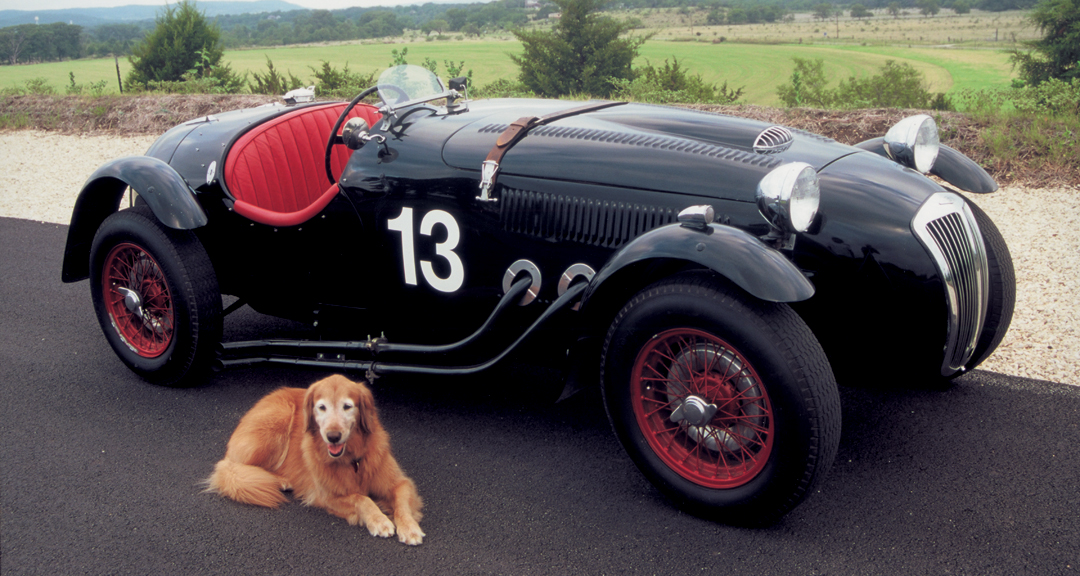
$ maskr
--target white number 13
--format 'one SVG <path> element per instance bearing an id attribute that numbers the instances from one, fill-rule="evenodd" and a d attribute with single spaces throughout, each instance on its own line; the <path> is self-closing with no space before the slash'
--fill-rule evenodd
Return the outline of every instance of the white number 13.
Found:
<path id="1" fill-rule="evenodd" d="M 440 225 L 447 230 L 447 238 L 434 246 L 436 255 L 446 260 L 450 267 L 450 274 L 445 278 L 438 277 L 430 261 L 421 260 L 420 265 L 425 281 L 437 290 L 444 292 L 453 292 L 459 289 L 464 281 L 464 267 L 460 258 L 454 251 L 460 239 L 460 230 L 458 224 L 451 214 L 441 210 L 433 210 L 425 215 L 420 224 L 420 234 L 430 236 L 435 225 Z M 413 226 L 413 208 L 403 207 L 401 214 L 396 218 L 386 222 L 389 230 L 400 232 L 402 236 L 402 260 L 406 284 L 417 285 L 416 261 Z"/>

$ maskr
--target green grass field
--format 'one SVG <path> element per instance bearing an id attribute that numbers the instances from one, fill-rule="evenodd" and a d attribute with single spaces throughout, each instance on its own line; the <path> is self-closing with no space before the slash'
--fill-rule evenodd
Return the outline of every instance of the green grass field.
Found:
<path id="1" fill-rule="evenodd" d="M 825 59 L 826 75 L 838 82 L 841 78 L 874 74 L 888 60 L 910 63 L 924 74 L 932 92 L 953 92 L 966 88 L 980 89 L 1007 86 L 1013 76 L 1007 55 L 1002 51 L 946 48 L 842 45 L 756 44 L 685 42 L 651 40 L 641 47 L 638 64 L 643 65 L 647 60 L 657 67 L 666 59 L 677 58 L 684 69 L 701 74 L 706 80 L 719 84 L 727 81 L 730 88 L 744 87 L 743 101 L 750 104 L 779 105 L 775 87 L 788 82 L 794 66 L 793 57 Z M 326 60 L 339 69 L 348 64 L 351 72 L 368 73 L 384 69 L 393 61 L 392 50 L 408 48 L 407 61 L 418 65 L 429 57 L 438 63 L 440 75 L 445 76 L 444 61 L 465 62 L 465 70 L 472 70 L 475 84 L 483 85 L 501 78 L 515 78 L 518 71 L 508 55 L 522 51 L 518 42 L 482 40 L 363 44 L 314 45 L 227 51 L 224 60 L 237 72 L 265 72 L 267 56 L 281 73 L 289 72 L 305 81 L 313 81 L 312 67 L 317 67 Z M 117 73 L 113 59 L 89 59 L 64 62 L 0 67 L 0 88 L 23 86 L 28 79 L 43 78 L 62 95 L 70 81 L 68 72 L 74 72 L 77 84 L 90 84 L 103 80 L 107 82 L 107 93 L 117 92 Z M 119 59 L 120 71 L 125 77 L 130 66 L 126 59 Z"/>

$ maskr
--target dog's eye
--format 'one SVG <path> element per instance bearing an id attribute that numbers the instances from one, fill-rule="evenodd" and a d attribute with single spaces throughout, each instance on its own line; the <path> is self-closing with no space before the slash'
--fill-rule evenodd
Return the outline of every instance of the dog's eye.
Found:
<path id="1" fill-rule="evenodd" d="M 321 404 L 317 406 L 317 408 L 320 412 L 324 412 L 328 409 L 327 408 L 325 405 L 321 405 Z"/>
<path id="2" fill-rule="evenodd" d="M 343 410 L 351 410 L 353 407 L 353 405 L 349 403 L 345 403 L 343 406 Z"/>

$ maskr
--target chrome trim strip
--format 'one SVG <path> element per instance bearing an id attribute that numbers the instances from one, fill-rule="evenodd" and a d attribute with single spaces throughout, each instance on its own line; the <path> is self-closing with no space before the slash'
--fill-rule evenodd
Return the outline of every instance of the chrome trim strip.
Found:
<path id="1" fill-rule="evenodd" d="M 982 330 L 987 310 L 989 277 L 986 251 L 982 241 L 982 236 L 973 214 L 962 197 L 954 193 L 942 192 L 929 197 L 912 220 L 912 230 L 931 255 L 945 285 L 947 308 L 947 333 L 941 372 L 942 376 L 950 376 L 964 369 L 965 364 L 970 360 Z"/>

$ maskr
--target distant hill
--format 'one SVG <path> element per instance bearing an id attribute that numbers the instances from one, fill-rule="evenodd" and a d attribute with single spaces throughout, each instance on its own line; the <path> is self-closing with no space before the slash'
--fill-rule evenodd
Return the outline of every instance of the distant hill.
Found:
<path id="1" fill-rule="evenodd" d="M 108 23 L 131 23 L 139 21 L 152 20 L 163 10 L 162 6 L 130 5 L 110 8 L 80 8 L 49 10 L 0 10 L 0 28 L 14 25 L 35 23 L 42 24 L 61 22 L 90 27 Z M 252 1 L 206 1 L 197 3 L 197 8 L 209 17 L 253 13 L 300 10 L 307 10 L 304 7 L 281 0 L 256 0 Z"/>

